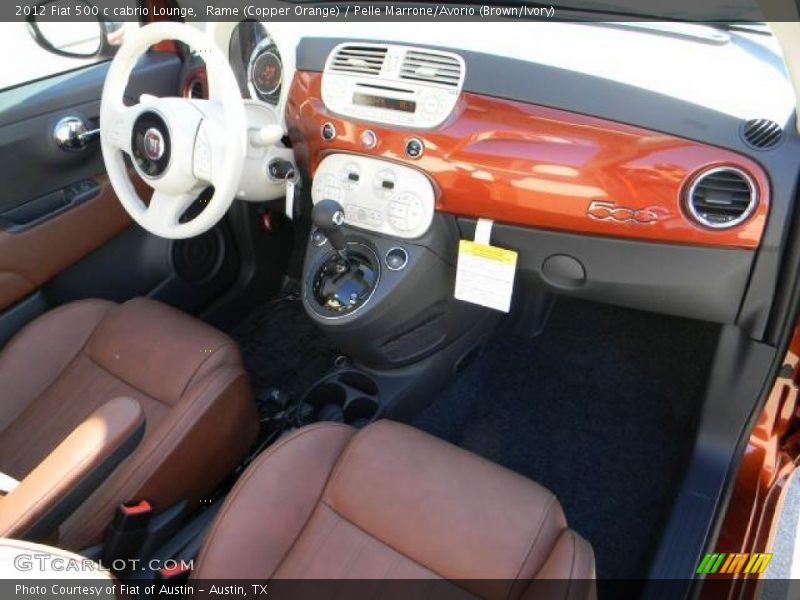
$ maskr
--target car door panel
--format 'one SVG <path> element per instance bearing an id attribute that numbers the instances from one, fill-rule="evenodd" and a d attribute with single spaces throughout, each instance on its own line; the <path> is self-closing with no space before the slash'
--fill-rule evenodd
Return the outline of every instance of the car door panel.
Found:
<path id="1" fill-rule="evenodd" d="M 130 225 L 132 221 L 120 204 L 106 176 L 98 175 L 91 180 L 97 185 L 97 191 L 92 198 L 37 225 L 15 232 L 13 227 L 0 232 L 0 310 L 4 309 L 33 292 L 57 274 L 97 249 Z M 136 185 L 143 195 L 146 190 L 146 186 L 141 181 Z"/>
<path id="2" fill-rule="evenodd" d="M 106 175 L 100 148 L 96 141 L 81 151 L 65 151 L 56 144 L 53 134 L 56 123 L 65 116 L 80 116 L 91 129 L 98 126 L 100 100 L 109 63 L 103 63 L 0 91 L 0 216 L 0 348 L 29 320 L 63 303 L 94 296 L 120 302 L 145 294 L 169 303 L 194 315 L 206 309 L 236 282 L 241 266 L 241 257 L 231 225 L 224 222 L 201 236 L 186 240 L 165 240 L 152 235 L 133 223 L 117 199 Z M 153 53 L 144 57 L 134 69 L 125 94 L 131 105 L 143 93 L 169 97 L 180 93 L 184 74 L 181 59 L 174 53 Z M 138 193 L 145 199 L 151 190 L 130 171 Z"/>
<path id="3" fill-rule="evenodd" d="M 52 192 L 64 189 L 71 184 L 89 179 L 105 171 L 99 145 L 96 141 L 80 151 L 66 151 L 58 147 L 53 136 L 54 129 L 59 120 L 68 116 L 76 116 L 83 119 L 92 129 L 99 125 L 99 110 L 103 84 L 109 63 L 102 63 L 93 66 L 0 92 L 0 177 L 4 182 L 0 197 L 0 220 L 5 212 Z M 131 102 L 143 92 L 158 95 L 174 95 L 179 88 L 181 62 L 175 55 L 150 55 L 138 64 L 131 77 L 126 94 Z"/>

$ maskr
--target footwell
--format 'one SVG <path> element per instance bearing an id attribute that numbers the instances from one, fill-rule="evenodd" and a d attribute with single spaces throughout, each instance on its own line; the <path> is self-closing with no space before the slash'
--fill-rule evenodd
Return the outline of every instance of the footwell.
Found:
<path id="1" fill-rule="evenodd" d="M 304 311 L 300 297 L 295 288 L 288 288 L 278 297 L 261 305 L 234 327 L 230 334 L 240 346 L 244 361 L 257 401 L 262 402 L 276 391 L 287 394 L 296 400 L 303 391 L 332 367 L 338 352 L 314 324 Z"/>
<path id="2" fill-rule="evenodd" d="M 412 424 L 533 479 L 556 493 L 572 527 L 594 545 L 600 578 L 643 578 L 658 542 L 691 447 L 718 331 L 715 325 L 562 298 L 554 310 L 547 328 L 537 339 L 495 338 L 486 351 L 437 401 L 420 414 Z"/>

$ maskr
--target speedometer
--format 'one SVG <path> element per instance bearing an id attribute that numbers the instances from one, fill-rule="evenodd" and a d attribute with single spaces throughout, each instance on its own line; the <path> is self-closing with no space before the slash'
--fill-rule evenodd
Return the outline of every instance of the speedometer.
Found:
<path id="1" fill-rule="evenodd" d="M 248 67 L 248 84 L 252 95 L 264 101 L 276 104 L 279 98 L 283 74 L 283 68 L 281 59 L 276 46 L 269 39 L 265 39 L 255 47 L 251 55 Z"/>

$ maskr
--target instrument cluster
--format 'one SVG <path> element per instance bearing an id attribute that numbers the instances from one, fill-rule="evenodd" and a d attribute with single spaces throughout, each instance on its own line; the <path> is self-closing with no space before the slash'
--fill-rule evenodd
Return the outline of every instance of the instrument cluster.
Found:
<path id="1" fill-rule="evenodd" d="M 255 21 L 243 21 L 234 28 L 229 43 L 229 52 L 230 62 L 236 76 L 243 98 L 256 99 L 274 105 L 278 104 L 283 84 L 283 63 L 279 50 L 263 25 Z"/>

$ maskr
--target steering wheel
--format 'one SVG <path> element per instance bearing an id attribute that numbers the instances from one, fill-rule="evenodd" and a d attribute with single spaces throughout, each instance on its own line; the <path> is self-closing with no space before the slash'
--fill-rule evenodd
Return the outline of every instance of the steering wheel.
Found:
<path id="1" fill-rule="evenodd" d="M 141 27 L 126 37 L 111 63 L 103 89 L 100 112 L 100 132 L 102 153 L 111 184 L 124 208 L 136 222 L 151 233 L 165 238 L 180 239 L 197 236 L 211 228 L 223 217 L 233 201 L 241 178 L 247 150 L 247 127 L 244 106 L 238 84 L 226 58 L 213 41 L 198 30 L 180 23 L 160 22 Z M 206 66 L 209 84 L 209 100 L 200 100 L 142 95 L 138 104 L 126 107 L 124 100 L 128 80 L 135 65 L 151 46 L 165 40 L 178 40 L 201 54 Z M 130 155 L 137 174 L 154 190 L 148 204 L 140 198 L 128 175 L 123 154 Z M 207 186 L 213 186 L 213 194 L 200 214 L 191 220 L 182 223 L 181 216 Z"/>

